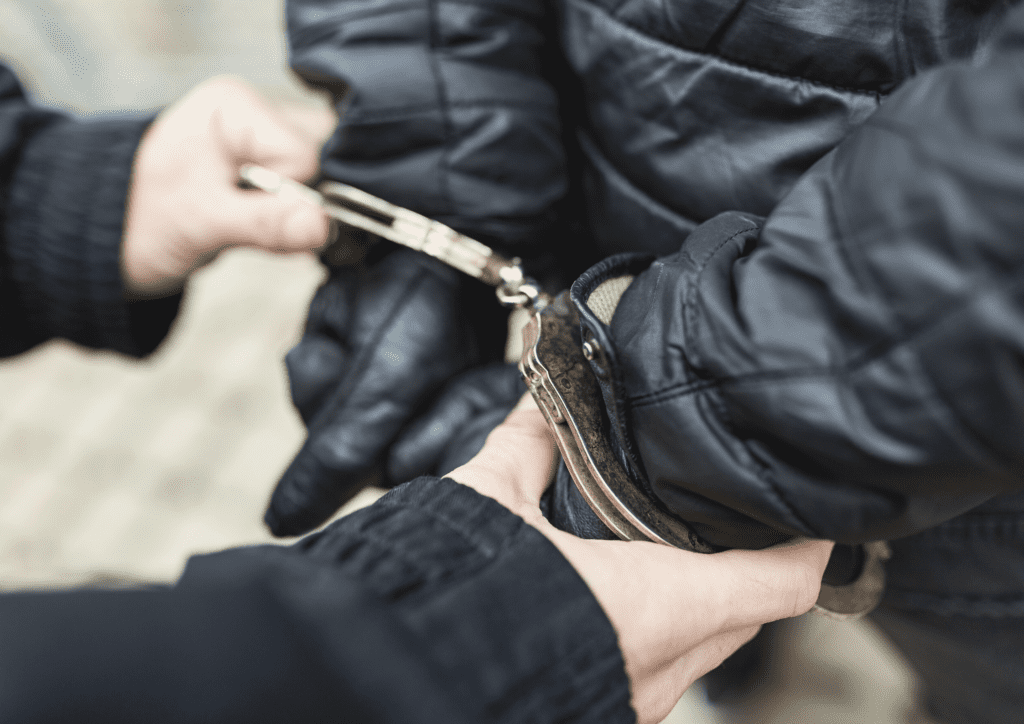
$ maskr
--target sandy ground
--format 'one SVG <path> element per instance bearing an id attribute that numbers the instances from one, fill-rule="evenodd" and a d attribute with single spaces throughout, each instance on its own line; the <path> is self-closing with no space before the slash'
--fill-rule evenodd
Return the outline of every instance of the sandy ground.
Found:
<path id="1" fill-rule="evenodd" d="M 281 356 L 299 336 L 307 302 L 323 274 L 312 257 L 281 258 L 237 250 L 224 256 L 198 276 L 190 286 L 181 318 L 168 341 L 152 358 L 140 363 L 55 342 L 0 365 L 0 589 L 67 586 L 96 578 L 173 581 L 190 554 L 271 539 L 259 520 L 269 491 L 303 439 L 304 429 L 289 404 Z M 83 114 L 157 109 L 211 74 L 232 73 L 246 78 L 311 132 L 326 132 L 333 121 L 322 100 L 302 88 L 286 71 L 280 0 L 220 0 L 215 3 L 177 0 L 0 0 L 0 55 L 15 67 L 37 101 Z M 897 724 L 912 721 L 913 676 L 872 627 L 809 616 L 793 622 L 758 695 L 746 708 L 727 710 L 707 706 L 698 687 L 690 691 L 667 721 L 675 723 Z M 353 503 L 372 501 L 372 491 Z"/>

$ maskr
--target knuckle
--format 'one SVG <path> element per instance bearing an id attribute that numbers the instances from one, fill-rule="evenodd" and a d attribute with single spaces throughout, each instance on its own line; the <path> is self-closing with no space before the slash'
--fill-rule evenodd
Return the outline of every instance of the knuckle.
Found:
<path id="1" fill-rule="evenodd" d="M 813 566 L 807 565 L 799 568 L 795 576 L 794 584 L 791 590 L 792 616 L 797 616 L 807 612 L 812 608 L 817 600 L 820 589 L 820 578 Z"/>

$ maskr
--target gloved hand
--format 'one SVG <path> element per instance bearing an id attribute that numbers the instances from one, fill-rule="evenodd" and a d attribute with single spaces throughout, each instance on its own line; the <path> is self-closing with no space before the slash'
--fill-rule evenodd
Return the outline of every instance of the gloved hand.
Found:
<path id="1" fill-rule="evenodd" d="M 440 388 L 456 374 L 481 361 L 500 359 L 506 332 L 505 315 L 489 288 L 421 253 L 398 248 L 360 267 L 336 268 L 311 302 L 305 337 L 286 357 L 293 399 L 310 432 L 306 441 L 274 490 L 264 521 L 275 535 L 297 535 L 322 524 L 345 502 L 369 482 L 379 480 L 386 462 L 390 470 L 390 482 L 402 482 L 425 470 L 420 466 L 443 463 L 446 445 L 432 423 L 411 428 L 395 454 L 388 456 L 388 450 L 406 425 L 427 407 Z M 453 433 L 473 431 L 451 422 L 463 411 L 477 409 L 490 392 L 476 380 L 477 393 L 450 392 L 430 420 L 444 420 Z"/>
<path id="2" fill-rule="evenodd" d="M 390 448 L 386 469 L 388 478 L 396 484 L 423 475 L 443 476 L 472 459 L 482 448 L 487 437 L 506 417 L 527 390 L 517 365 L 499 363 L 469 370 L 453 379 L 428 411 L 410 424 Z"/>

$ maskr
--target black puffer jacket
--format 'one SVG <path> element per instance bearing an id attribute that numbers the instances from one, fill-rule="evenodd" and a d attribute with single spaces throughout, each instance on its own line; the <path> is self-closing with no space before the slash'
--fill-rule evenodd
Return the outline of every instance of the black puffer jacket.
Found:
<path id="1" fill-rule="evenodd" d="M 720 545 L 762 545 L 782 532 L 854 541 L 905 536 L 968 510 L 996 494 L 1021 489 L 1024 331 L 1020 298 L 1024 185 L 1024 15 L 1001 0 L 748 1 L 544 0 L 292 0 L 289 11 L 294 66 L 301 76 L 344 95 L 342 125 L 324 153 L 325 173 L 519 251 L 568 243 L 580 228 L 596 254 L 638 250 L 664 256 L 657 261 L 618 258 L 591 269 L 573 287 L 587 333 L 599 338 L 615 385 L 606 400 L 611 436 L 648 490 Z M 607 326 L 589 312 L 585 301 L 599 281 L 639 273 Z"/>
<path id="2" fill-rule="evenodd" d="M 117 591 L 5 592 L 0 596 L 0 723 L 9 724 L 68 721 L 125 722 L 444 722 L 633 722 L 629 686 L 614 629 L 583 580 L 542 534 L 493 500 L 449 479 L 422 478 L 291 546 L 251 546 L 194 557 L 176 586 Z M 179 298 L 127 302 L 119 264 L 125 209 L 134 156 L 149 119 L 74 119 L 30 104 L 13 74 L 0 63 L 0 359 L 56 336 L 141 357 L 161 343 L 178 309 Z"/>

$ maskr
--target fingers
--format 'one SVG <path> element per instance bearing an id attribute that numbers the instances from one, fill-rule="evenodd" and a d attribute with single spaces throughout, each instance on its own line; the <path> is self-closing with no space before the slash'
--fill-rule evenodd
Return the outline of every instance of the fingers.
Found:
<path id="1" fill-rule="evenodd" d="M 310 251 L 320 248 L 327 242 L 329 231 L 329 219 L 322 209 L 304 201 L 296 199 L 285 199 L 258 191 L 229 188 L 224 198 L 219 200 L 220 209 L 216 218 L 216 229 L 214 233 L 220 244 L 234 246 L 252 246 L 275 252 L 289 252 Z"/>
<path id="2" fill-rule="evenodd" d="M 195 92 L 212 98 L 217 104 L 217 118 L 222 139 L 232 159 L 238 167 L 247 163 L 262 165 L 296 180 L 305 181 L 315 176 L 318 170 L 318 145 L 314 139 L 301 132 L 285 119 L 284 115 L 273 109 L 250 85 L 236 78 L 221 75 L 199 86 Z"/>
<path id="3" fill-rule="evenodd" d="M 315 205 L 237 188 L 238 170 L 243 163 L 260 163 L 295 179 L 306 179 L 317 172 L 317 144 L 289 127 L 252 89 L 237 79 L 217 78 L 202 84 L 160 114 L 144 135 L 136 155 L 125 218 L 122 269 L 127 291 L 144 296 L 170 293 L 180 288 L 187 276 L 229 246 L 254 246 L 275 252 L 295 252 L 317 249 L 327 242 L 329 226 L 325 213 Z"/>
<path id="4" fill-rule="evenodd" d="M 286 354 L 285 363 L 288 375 L 290 391 L 293 404 L 306 424 L 313 418 L 330 390 L 336 387 L 345 371 L 347 355 L 342 345 L 336 340 L 320 334 L 306 335 L 300 342 Z"/>
<path id="5" fill-rule="evenodd" d="M 373 457 L 356 460 L 337 460 L 327 451 L 311 450 L 307 444 L 290 464 L 272 494 L 264 519 L 272 534 L 279 537 L 299 535 L 310 531 L 325 522 L 346 502 L 367 485 L 374 483 Z"/>
<path id="6" fill-rule="evenodd" d="M 470 462 L 450 473 L 449 477 L 497 500 L 514 512 L 521 514 L 538 510 L 540 498 L 550 481 L 556 459 L 556 445 L 545 418 L 537 407 L 524 399 L 488 437 L 482 450 Z"/>
<path id="7" fill-rule="evenodd" d="M 402 432 L 389 451 L 387 472 L 390 479 L 397 484 L 425 474 L 444 475 L 471 460 L 482 448 L 489 433 L 502 422 L 519 399 L 525 387 L 518 369 L 514 365 L 496 364 L 471 370 L 454 379 L 433 404 L 430 410 L 418 418 Z"/>
<path id="8" fill-rule="evenodd" d="M 663 607 L 688 612 L 678 619 L 681 625 L 677 645 L 686 646 L 687 637 L 704 637 L 801 615 L 812 608 L 819 593 L 822 576 L 833 542 L 802 539 L 760 551 L 734 550 L 713 554 L 696 554 L 658 546 L 645 555 L 630 549 L 630 554 L 636 558 L 629 567 L 653 582 L 650 595 L 660 600 Z M 690 624 L 681 623 L 687 616 L 691 617 Z M 653 617 L 649 617 L 651 625 L 658 626 Z M 694 591 L 701 592 L 695 601 Z"/>
<path id="9" fill-rule="evenodd" d="M 762 551 L 731 551 L 714 554 L 698 554 L 651 543 L 611 541 L 585 541 L 557 531 L 546 532 L 591 588 L 619 634 L 623 654 L 635 682 L 686 656 L 706 641 L 772 621 L 801 614 L 813 607 L 832 543 L 806 540 Z"/>
<path id="10" fill-rule="evenodd" d="M 545 532 L 571 563 L 594 593 L 616 631 L 633 692 L 634 706 L 641 722 L 661 721 L 692 681 L 716 666 L 767 622 L 802 614 L 813 606 L 832 544 L 826 541 L 803 540 L 761 551 L 730 551 L 714 554 L 698 554 L 651 543 L 582 540 L 552 529 Z"/>
<path id="11" fill-rule="evenodd" d="M 305 532 L 325 521 L 379 469 L 389 446 L 426 400 L 445 382 L 466 367 L 464 332 L 458 312 L 458 288 L 448 284 L 449 274 L 439 275 L 431 271 L 433 264 L 401 263 L 405 257 L 397 253 L 386 258 L 360 278 L 358 298 L 347 325 L 345 370 L 309 419 L 309 436 L 274 491 L 265 520 L 275 535 L 292 535 Z"/>
<path id="12" fill-rule="evenodd" d="M 285 360 L 292 401 L 307 426 L 327 399 L 331 391 L 337 387 L 348 366 L 351 351 L 347 343 L 350 322 L 353 315 L 359 275 L 354 268 L 333 268 L 328 278 L 317 291 L 310 303 L 304 333 L 300 342 L 287 353 Z"/>
<path id="13" fill-rule="evenodd" d="M 238 168 L 247 163 L 262 165 L 296 180 L 306 180 L 316 175 L 318 167 L 318 145 L 293 127 L 245 82 L 235 78 L 221 76 L 203 83 L 189 95 L 188 100 L 197 105 L 214 104 L 209 111 L 212 132 L 221 145 L 229 167 L 221 196 L 207 199 L 207 203 L 217 204 L 216 227 L 212 233 L 220 245 L 253 246 L 276 252 L 292 252 L 316 249 L 326 243 L 329 228 L 327 215 L 318 207 L 297 199 L 286 199 L 251 190 L 244 191 L 235 187 Z"/>
<path id="14" fill-rule="evenodd" d="M 722 597 L 728 602 L 723 610 L 729 612 L 732 627 L 748 626 L 800 615 L 812 608 L 819 594 L 822 577 L 833 545 L 831 541 L 799 539 L 759 551 L 734 550 L 708 556 L 726 584 L 720 589 Z"/>

